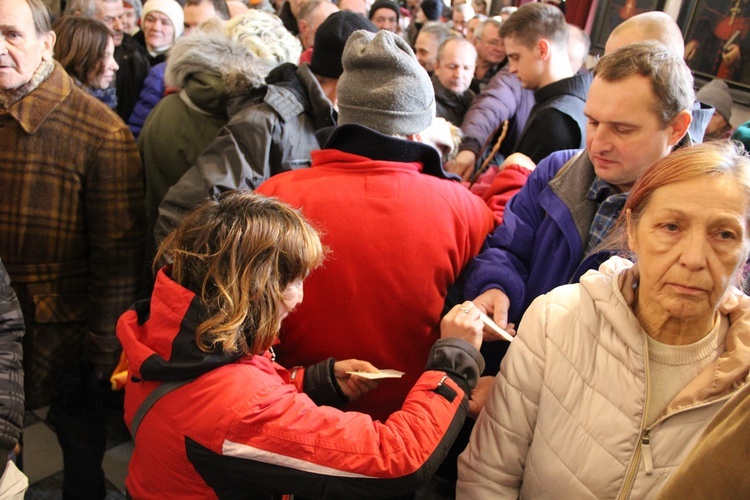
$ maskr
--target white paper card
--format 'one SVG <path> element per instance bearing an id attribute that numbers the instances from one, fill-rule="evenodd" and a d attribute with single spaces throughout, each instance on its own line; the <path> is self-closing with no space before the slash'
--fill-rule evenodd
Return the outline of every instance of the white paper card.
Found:
<path id="1" fill-rule="evenodd" d="M 480 317 L 484 324 L 490 328 L 501 336 L 509 342 L 512 342 L 514 337 L 501 328 L 490 318 L 485 314 L 480 311 Z"/>
<path id="2" fill-rule="evenodd" d="M 386 369 L 376 372 L 363 372 L 351 371 L 345 372 L 351 375 L 356 375 L 365 378 L 372 379 L 395 378 L 401 378 L 404 374 L 404 372 L 399 371 L 391 369 Z"/>

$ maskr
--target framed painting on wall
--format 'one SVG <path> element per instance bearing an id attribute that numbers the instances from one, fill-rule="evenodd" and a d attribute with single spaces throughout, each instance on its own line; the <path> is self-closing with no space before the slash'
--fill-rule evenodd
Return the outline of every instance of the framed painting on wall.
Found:
<path id="1" fill-rule="evenodd" d="M 747 93 L 750 89 L 750 0 L 686 0 L 682 5 L 678 22 L 682 28 L 685 40 L 685 60 L 696 76 L 696 80 L 709 80 L 717 77 L 725 80 L 734 89 Z M 737 99 L 737 93 L 733 92 L 733 96 Z"/>
<path id="2" fill-rule="evenodd" d="M 599 0 L 595 16 L 591 35 L 592 43 L 592 54 L 602 54 L 607 40 L 613 29 L 627 19 L 643 12 L 658 10 L 662 10 L 666 0 Z"/>

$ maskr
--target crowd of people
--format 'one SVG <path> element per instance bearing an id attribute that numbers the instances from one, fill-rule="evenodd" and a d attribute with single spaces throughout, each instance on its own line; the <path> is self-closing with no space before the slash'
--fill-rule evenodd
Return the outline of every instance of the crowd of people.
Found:
<path id="1" fill-rule="evenodd" d="M 725 82 L 716 79 L 696 94 L 680 28 L 665 12 L 634 15 L 612 30 L 601 58 L 591 59 L 587 32 L 565 21 L 564 2 L 409 0 L 402 5 L 391 0 L 70 0 L 62 9 L 39 0 L 0 0 L 0 229 L 0 462 L 9 478 L 23 462 L 22 430 L 24 409 L 47 407 L 64 454 L 63 498 L 103 499 L 106 411 L 121 410 L 135 444 L 125 485 L 130 498 L 330 498 L 463 499 L 532 497 L 677 498 L 700 491 L 750 495 L 750 481 L 740 466 L 749 446 L 743 426 L 750 418 L 750 298 L 742 292 L 750 247 L 750 157 L 730 136 L 732 99 Z"/>

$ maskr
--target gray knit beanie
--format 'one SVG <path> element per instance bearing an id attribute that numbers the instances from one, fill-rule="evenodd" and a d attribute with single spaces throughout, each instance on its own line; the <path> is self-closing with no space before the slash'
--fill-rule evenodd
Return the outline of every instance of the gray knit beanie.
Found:
<path id="1" fill-rule="evenodd" d="M 433 86 L 427 73 L 418 63 L 412 50 L 403 39 L 391 32 L 382 30 L 376 33 L 359 30 L 353 33 L 346 44 L 342 58 L 343 72 L 338 82 L 337 91 L 339 114 L 338 125 L 356 123 L 389 135 L 408 135 L 420 132 L 431 125 L 435 115 L 435 103 Z"/>
<path id="2" fill-rule="evenodd" d="M 713 106 L 718 114 L 719 113 L 729 124 L 731 119 L 733 100 L 726 82 L 720 79 L 714 79 L 702 87 L 696 94 L 696 99 L 701 102 Z"/>

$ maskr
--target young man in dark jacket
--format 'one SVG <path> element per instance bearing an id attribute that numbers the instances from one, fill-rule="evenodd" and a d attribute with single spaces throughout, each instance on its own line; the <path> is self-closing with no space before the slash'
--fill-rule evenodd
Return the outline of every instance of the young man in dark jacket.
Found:
<path id="1" fill-rule="evenodd" d="M 584 147 L 586 121 L 583 110 L 591 79 L 590 75 L 577 75 L 573 72 L 568 54 L 568 27 L 560 10 L 548 4 L 534 3 L 522 5 L 501 27 L 500 34 L 504 38 L 510 72 L 516 75 L 523 87 L 535 91 L 535 104 L 514 152 L 525 154 L 536 164 L 554 151 Z"/>

